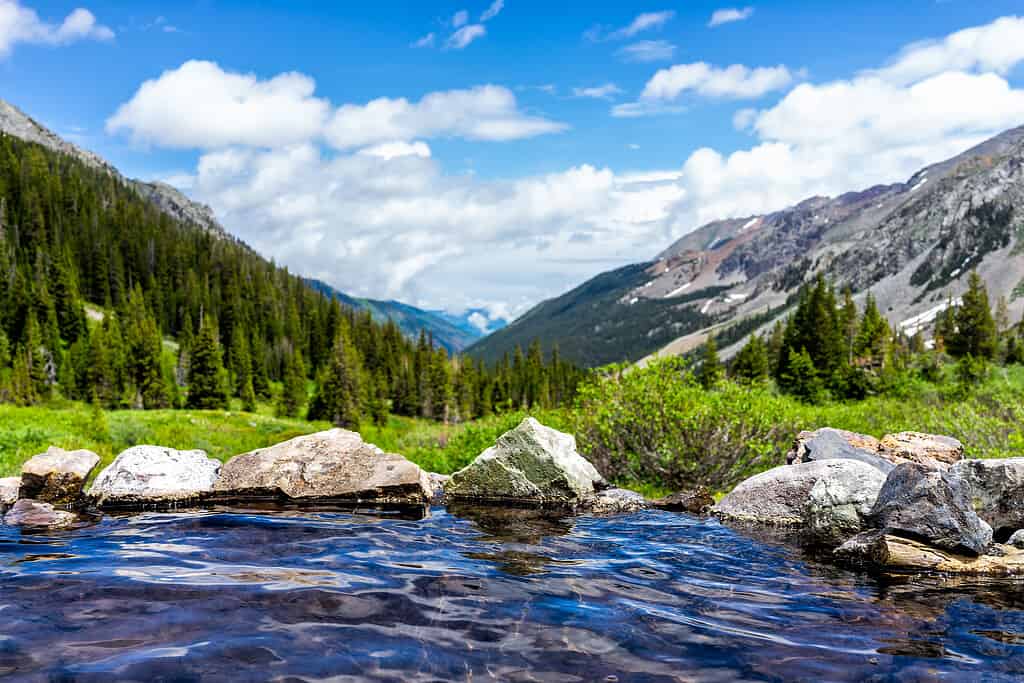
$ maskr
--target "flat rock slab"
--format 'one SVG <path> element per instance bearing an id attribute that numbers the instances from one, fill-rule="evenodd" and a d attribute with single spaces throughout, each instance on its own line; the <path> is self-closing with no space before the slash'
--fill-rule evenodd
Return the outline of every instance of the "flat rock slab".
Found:
<path id="1" fill-rule="evenodd" d="M 19 499 L 4 516 L 4 524 L 15 526 L 61 528 L 68 528 L 77 522 L 77 516 L 70 512 L 57 509 L 52 505 L 48 503 L 27 499 Z"/>
<path id="2" fill-rule="evenodd" d="M 18 500 L 21 481 L 21 477 L 9 477 L 5 478 L 0 478 L 0 507 L 5 508 L 13 505 Z"/>
<path id="3" fill-rule="evenodd" d="M 675 512 L 683 512 L 696 515 L 708 514 L 715 504 L 714 498 L 707 489 L 702 487 L 694 490 L 679 492 L 651 501 L 650 505 L 655 508 Z"/>
<path id="4" fill-rule="evenodd" d="M 283 443 L 234 457 L 224 465 L 214 489 L 219 499 L 275 497 L 286 497 L 292 499 L 325 499 L 348 500 L 394 505 L 423 505 L 433 499 L 433 487 L 425 472 L 402 456 L 385 452 L 373 445 L 364 442 L 359 434 L 341 428 L 299 437 Z"/>
<path id="5" fill-rule="evenodd" d="M 445 490 L 450 500 L 506 501 L 547 505 L 575 506 L 607 486 L 593 465 L 577 452 L 575 438 L 571 435 L 546 427 L 533 418 L 526 418 L 518 426 L 499 437 L 495 445 L 482 453 L 468 466 L 453 474 Z"/>
<path id="6" fill-rule="evenodd" d="M 1024 550 L 1008 545 L 995 545 L 993 553 L 975 557 L 950 552 L 920 541 L 887 534 L 879 531 L 868 531 L 853 537 L 837 549 L 834 555 L 840 562 L 873 569 L 900 571 L 929 571 L 962 575 L 1011 576 L 1024 575 Z"/>
<path id="7" fill-rule="evenodd" d="M 101 507 L 121 507 L 141 505 L 161 505 L 200 499 L 211 493 L 221 466 L 220 462 L 207 456 L 202 450 L 183 451 L 157 446 L 137 446 L 120 453 L 115 460 L 97 476 L 89 492 Z"/>
<path id="8" fill-rule="evenodd" d="M 72 504 L 81 497 L 83 485 L 100 461 L 99 455 L 87 450 L 66 451 L 57 447 L 50 447 L 45 453 L 34 456 L 24 463 L 21 476 L 20 497 L 61 504 Z"/>
<path id="9" fill-rule="evenodd" d="M 934 467 L 946 467 L 962 459 L 966 450 L 959 440 L 948 436 L 934 435 L 917 432 L 902 432 L 883 437 L 880 442 L 880 449 L 887 458 L 895 462 L 910 461 Z"/>
<path id="10" fill-rule="evenodd" d="M 998 532 L 1007 533 L 1024 528 L 1024 457 L 1000 459 L 970 460 L 957 461 L 951 469 L 960 476 L 968 488 L 972 505 L 977 514 Z"/>

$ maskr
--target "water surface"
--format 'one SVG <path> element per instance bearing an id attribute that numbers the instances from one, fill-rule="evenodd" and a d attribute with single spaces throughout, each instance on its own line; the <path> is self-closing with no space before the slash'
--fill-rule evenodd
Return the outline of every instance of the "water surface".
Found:
<path id="1" fill-rule="evenodd" d="M 108 517 L 94 526 L 40 535 L 0 526 L 0 675 L 16 680 L 99 681 L 121 680 L 442 681 L 700 681 L 779 680 L 833 681 L 1018 680 L 1024 675 L 1024 582 L 1002 580 L 877 579 L 829 567 L 786 545 L 759 540 L 709 520 L 657 511 L 614 517 L 568 517 L 436 508 L 424 519 L 349 514 L 341 510 L 215 510 Z"/>

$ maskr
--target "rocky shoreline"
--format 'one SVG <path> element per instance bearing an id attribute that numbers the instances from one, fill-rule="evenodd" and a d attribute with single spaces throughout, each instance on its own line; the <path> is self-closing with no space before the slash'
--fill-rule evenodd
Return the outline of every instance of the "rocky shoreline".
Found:
<path id="1" fill-rule="evenodd" d="M 695 514 L 713 514 L 732 525 L 787 529 L 802 544 L 829 551 L 838 564 L 884 571 L 931 571 L 960 574 L 1024 575 L 1024 459 L 969 460 L 961 443 L 948 437 L 909 432 L 877 438 L 828 428 L 800 433 L 784 465 L 746 479 L 716 504 L 706 490 L 683 492 L 651 502 L 635 492 L 611 486 L 577 450 L 574 437 L 527 418 L 464 468 L 450 476 L 426 472 L 400 455 L 387 453 L 366 442 L 357 433 L 338 429 L 307 435 L 231 458 L 222 464 L 198 450 L 183 451 L 157 446 L 136 446 L 121 453 L 84 488 L 101 459 L 87 450 L 67 451 L 54 447 L 24 463 L 21 476 L 0 480 L 0 507 L 5 525 L 58 529 L 93 523 L 105 511 L 154 510 L 201 505 L 240 506 L 268 502 L 290 504 L 350 504 L 354 506 L 428 510 L 430 505 L 461 505 L 564 510 L 568 514 L 621 514 L 652 508 Z"/>

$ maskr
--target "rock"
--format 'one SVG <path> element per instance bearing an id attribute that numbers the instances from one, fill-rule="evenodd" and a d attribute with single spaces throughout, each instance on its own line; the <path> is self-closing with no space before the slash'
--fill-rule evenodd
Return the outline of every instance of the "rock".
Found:
<path id="1" fill-rule="evenodd" d="M 943 468 L 963 459 L 965 450 L 961 442 L 952 437 L 914 432 L 903 432 L 883 437 L 879 444 L 879 449 L 887 459 L 898 463 L 905 461 L 915 462 L 933 467 Z"/>
<path id="2" fill-rule="evenodd" d="M 992 542 L 992 529 L 980 519 L 971 506 L 967 486 L 955 471 L 935 470 L 926 465 L 908 462 L 900 465 L 887 477 L 869 517 L 870 525 L 889 534 L 927 539 L 931 545 L 954 553 L 978 555 Z"/>
<path id="3" fill-rule="evenodd" d="M 825 493 L 835 494 L 837 500 L 854 500 L 861 495 L 868 496 L 866 492 L 845 494 L 839 493 L 844 490 L 859 492 L 873 482 L 876 470 L 869 464 L 847 459 L 828 459 L 778 467 L 756 475 L 742 482 L 712 509 L 715 514 L 726 519 L 737 521 L 779 526 L 796 526 L 805 524 L 807 507 L 811 497 L 811 492 L 821 479 L 836 479 L 836 484 L 822 492 L 821 498 L 824 511 Z M 855 503 L 843 503 L 836 506 L 850 504 L 857 508 Z"/>
<path id="4" fill-rule="evenodd" d="M 0 478 L 0 508 L 6 508 L 13 505 L 19 499 L 19 491 L 21 484 L 21 477 L 8 477 L 6 478 Z"/>
<path id="5" fill-rule="evenodd" d="M 574 436 L 546 427 L 532 418 L 526 418 L 520 425 L 499 437 L 495 445 L 482 453 L 469 465 L 453 475 L 446 489 L 449 499 L 508 501 L 516 501 L 542 505 L 576 505 L 607 485 L 590 462 L 577 453 Z"/>
<path id="6" fill-rule="evenodd" d="M 637 512 L 648 508 L 650 503 L 640 494 L 626 489 L 616 488 L 610 488 L 599 492 L 585 501 L 584 506 L 589 512 L 596 514 L 617 514 Z"/>
<path id="7" fill-rule="evenodd" d="M 385 452 L 373 445 L 364 442 L 359 434 L 341 429 L 330 430 L 298 437 L 286 442 L 233 457 L 224 465 L 215 487 L 218 498 L 285 497 L 292 499 L 331 499 L 399 505 L 423 505 L 432 499 L 434 490 L 425 472 L 402 456 Z"/>
<path id="8" fill-rule="evenodd" d="M 684 512 L 696 515 L 705 515 L 716 505 L 714 499 L 705 487 L 699 487 L 691 491 L 678 492 L 650 502 L 651 507 L 676 512 Z"/>
<path id="9" fill-rule="evenodd" d="M 102 506 L 109 507 L 173 503 L 203 498 L 212 491 L 221 464 L 209 457 L 201 450 L 181 451 L 159 446 L 142 445 L 127 449 L 117 456 L 114 461 L 97 476 L 89 493 Z"/>
<path id="10" fill-rule="evenodd" d="M 4 524 L 32 527 L 66 528 L 74 524 L 77 520 L 76 515 L 70 512 L 57 509 L 52 504 L 24 498 L 17 501 L 4 517 Z"/>
<path id="11" fill-rule="evenodd" d="M 960 476 L 967 486 L 974 510 L 999 533 L 1003 534 L 1019 529 L 1024 529 L 1024 458 L 1005 458 L 1007 459 L 962 460 L 953 465 L 952 470 Z"/>
<path id="12" fill-rule="evenodd" d="M 427 475 L 431 491 L 431 504 L 436 505 L 442 505 L 445 500 L 445 487 L 452 476 L 434 473 L 428 473 Z"/>
<path id="13" fill-rule="evenodd" d="M 975 557 L 958 554 L 932 546 L 920 541 L 887 534 L 877 529 L 858 534 L 834 551 L 834 557 L 841 562 L 867 568 L 906 571 L 919 571 L 924 570 L 963 575 L 1011 576 L 1024 574 L 1024 551 L 1015 547 L 1000 545 L 992 546 L 993 553 Z"/>
<path id="14" fill-rule="evenodd" d="M 872 466 L 887 475 L 896 465 L 879 455 L 879 441 L 873 437 L 843 430 L 828 428 L 823 428 L 812 432 L 806 431 L 799 433 L 792 448 L 787 455 L 787 464 L 796 464 L 826 460 L 845 459 L 859 461 Z"/>
<path id="15" fill-rule="evenodd" d="M 1013 532 L 1008 541 L 1008 545 L 1012 546 L 1016 548 L 1024 549 L 1024 529 Z"/>
<path id="16" fill-rule="evenodd" d="M 864 529 L 864 521 L 870 513 L 887 476 L 873 466 L 866 465 L 847 469 L 819 479 L 810 490 L 804 510 L 804 517 L 808 532 L 817 541 L 829 544 L 837 544 Z"/>
<path id="17" fill-rule="evenodd" d="M 66 451 L 57 447 L 50 447 L 46 453 L 36 455 L 23 464 L 22 468 L 20 497 L 61 504 L 71 504 L 81 497 L 83 485 L 100 461 L 99 455 L 87 450 Z"/>

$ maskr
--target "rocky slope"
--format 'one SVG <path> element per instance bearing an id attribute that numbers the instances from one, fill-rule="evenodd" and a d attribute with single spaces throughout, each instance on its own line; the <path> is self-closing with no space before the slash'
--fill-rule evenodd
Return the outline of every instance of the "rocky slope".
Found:
<path id="1" fill-rule="evenodd" d="M 834 197 L 814 197 L 776 213 L 716 221 L 682 237 L 649 263 L 631 267 L 634 275 L 599 293 L 579 295 L 614 274 L 606 273 L 574 291 L 543 303 L 505 329 L 472 346 L 469 352 L 494 359 L 522 340 L 540 336 L 548 345 L 557 341 L 568 357 L 575 345 L 586 344 L 588 352 L 573 359 L 591 365 L 623 360 L 638 361 L 652 354 L 685 354 L 715 332 L 727 346 L 784 314 L 798 287 L 821 271 L 839 287 L 851 286 L 861 301 L 871 291 L 891 322 L 911 334 L 922 329 L 928 332 L 938 312 L 966 288 L 966 274 L 977 268 L 993 296 L 1006 295 L 1014 321 L 1024 313 L 1024 216 L 1017 207 L 1024 206 L 1024 127 L 1010 130 L 954 158 L 922 169 L 905 182 L 875 187 Z M 585 328 L 576 324 L 586 318 Z"/>

